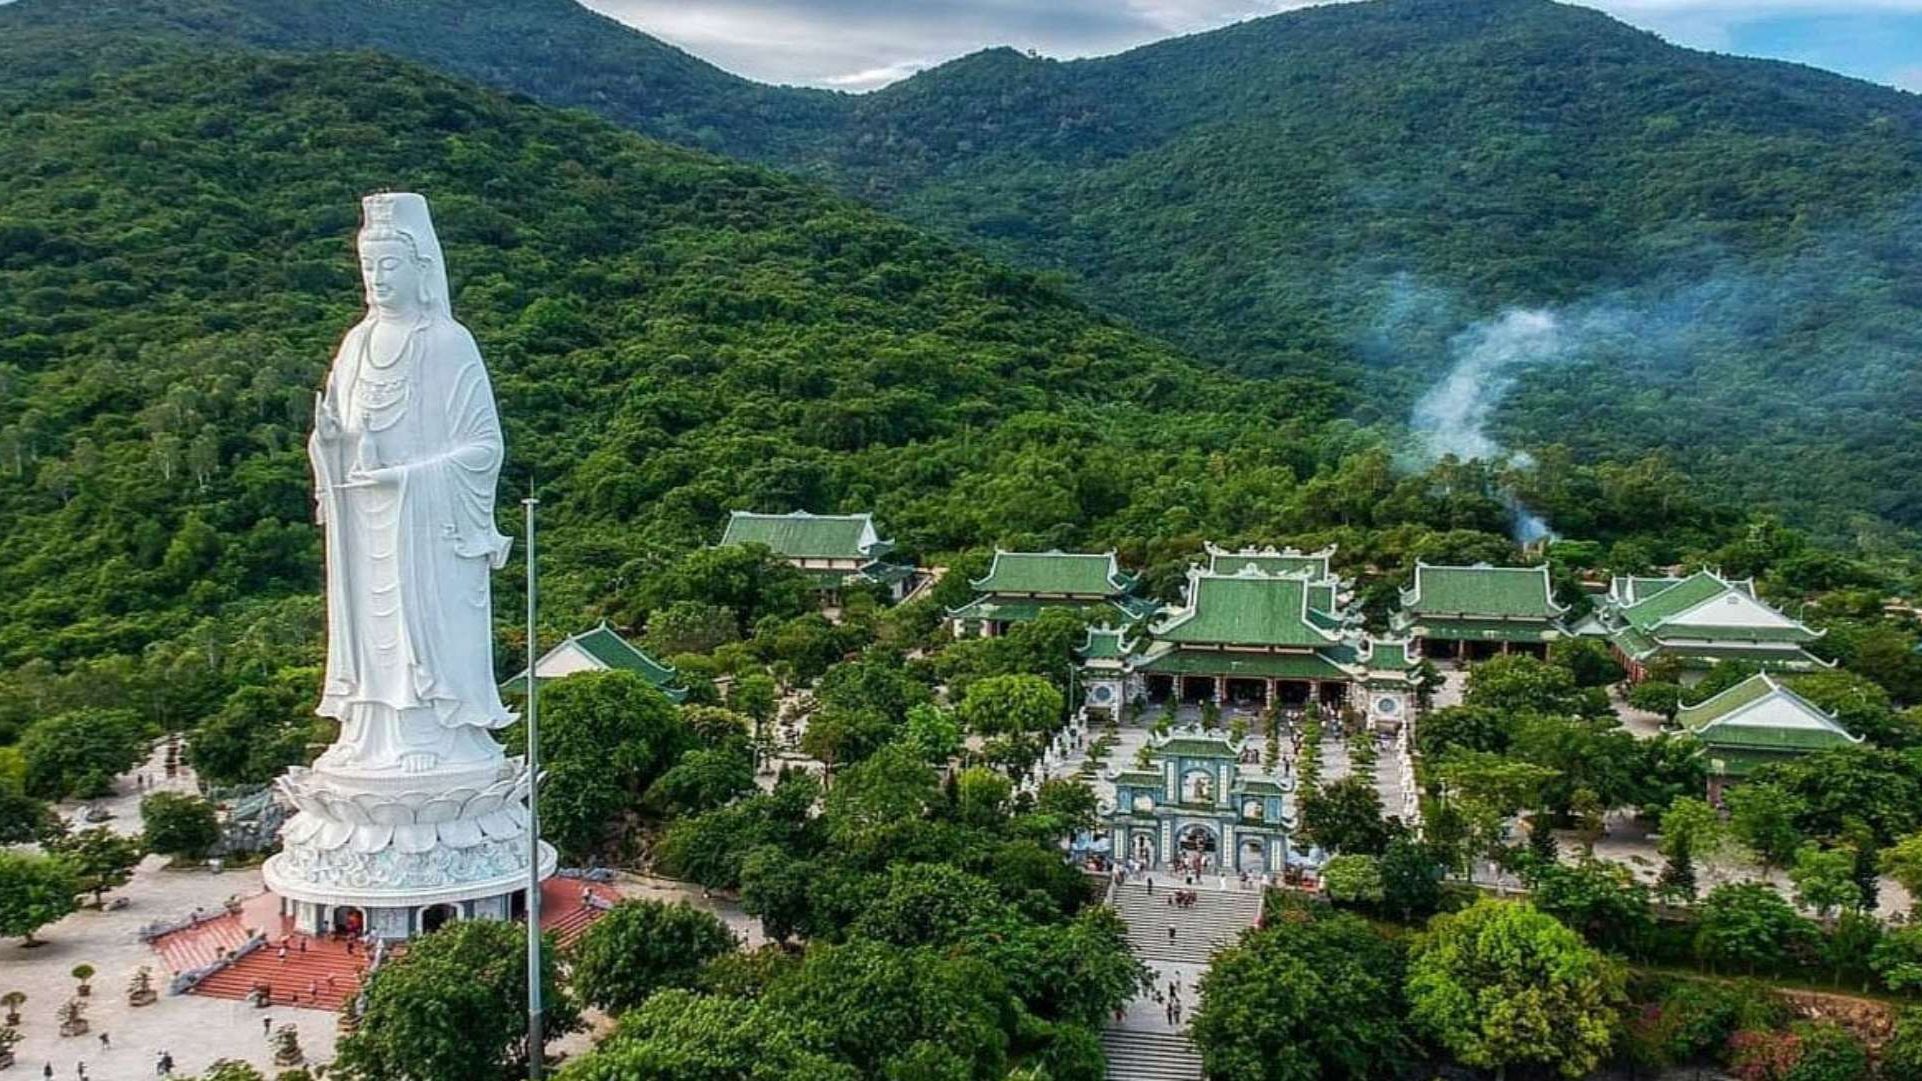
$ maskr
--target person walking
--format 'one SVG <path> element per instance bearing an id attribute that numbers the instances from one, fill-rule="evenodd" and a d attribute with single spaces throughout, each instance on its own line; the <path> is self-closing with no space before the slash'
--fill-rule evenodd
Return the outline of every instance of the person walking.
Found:
<path id="1" fill-rule="evenodd" d="M 110 1038 L 109 1033 L 104 1030 L 98 1036 L 99 1042 L 103 1051 L 111 1049 Z"/>

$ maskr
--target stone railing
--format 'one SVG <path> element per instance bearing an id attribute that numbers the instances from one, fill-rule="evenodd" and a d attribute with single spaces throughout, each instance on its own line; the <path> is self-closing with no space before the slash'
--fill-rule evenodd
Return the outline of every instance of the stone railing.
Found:
<path id="1" fill-rule="evenodd" d="M 142 926 L 137 932 L 138 937 L 145 943 L 150 943 L 159 938 L 178 931 L 189 929 L 230 914 L 230 910 L 224 907 L 216 912 L 198 909 L 186 916 L 173 919 L 156 921 Z"/>

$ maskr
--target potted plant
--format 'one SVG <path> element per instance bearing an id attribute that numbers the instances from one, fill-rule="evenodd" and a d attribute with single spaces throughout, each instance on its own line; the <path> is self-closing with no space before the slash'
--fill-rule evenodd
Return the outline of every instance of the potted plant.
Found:
<path id="1" fill-rule="evenodd" d="M 13 1047 L 23 1038 L 16 1028 L 8 1026 L 0 1029 L 0 1071 L 9 1068 L 16 1062 Z"/>
<path id="2" fill-rule="evenodd" d="M 71 974 L 78 982 L 77 994 L 82 998 L 90 997 L 91 989 L 89 981 L 96 971 L 94 967 L 87 963 L 83 963 L 76 966 L 71 970 Z"/>
<path id="3" fill-rule="evenodd" d="M 27 1000 L 27 996 L 21 991 L 13 990 L 0 997 L 0 1005 L 4 1005 L 7 1009 L 6 1020 L 6 1026 L 10 1028 L 17 1028 L 21 1020 L 19 1009 Z"/>
<path id="4" fill-rule="evenodd" d="M 56 1015 L 59 1022 L 59 1034 L 64 1037 L 83 1035 L 89 1031 L 89 1024 L 85 1018 L 85 1004 L 78 999 L 70 999 L 59 1008 Z"/>
<path id="5" fill-rule="evenodd" d="M 273 1034 L 274 1051 L 273 1058 L 274 1065 L 282 1067 L 292 1067 L 304 1064 L 304 1053 L 299 1045 L 296 1027 L 291 1024 L 282 1024 Z"/>
<path id="6" fill-rule="evenodd" d="M 129 986 L 128 994 L 129 1004 L 135 1007 L 143 1007 L 153 1004 L 157 999 L 157 994 L 152 985 L 151 973 L 149 966 L 140 966 L 134 975 Z"/>

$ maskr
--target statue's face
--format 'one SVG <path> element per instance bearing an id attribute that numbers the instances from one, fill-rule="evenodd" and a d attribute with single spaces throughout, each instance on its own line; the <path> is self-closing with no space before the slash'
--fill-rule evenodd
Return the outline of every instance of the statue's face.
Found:
<path id="1" fill-rule="evenodd" d="M 359 250 L 364 286 L 371 305 L 385 316 L 412 315 L 423 309 L 423 267 L 416 259 L 410 245 L 399 239 L 361 240 Z"/>

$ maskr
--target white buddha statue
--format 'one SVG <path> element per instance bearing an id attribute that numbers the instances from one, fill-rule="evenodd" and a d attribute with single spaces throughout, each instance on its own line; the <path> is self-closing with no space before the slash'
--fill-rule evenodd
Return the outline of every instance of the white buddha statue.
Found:
<path id="1" fill-rule="evenodd" d="M 318 713 L 341 722 L 340 738 L 315 765 L 331 773 L 410 774 L 499 763 L 503 752 L 488 732 L 515 719 L 500 700 L 493 670 L 489 571 L 504 564 L 511 541 L 496 530 L 493 511 L 504 444 L 488 378 L 471 335 L 451 316 L 445 267 L 424 199 L 414 193 L 368 195 L 358 245 L 368 311 L 346 335 L 316 405 L 315 430 L 309 444 L 320 521 L 325 531 L 328 632 L 325 681 Z"/>

